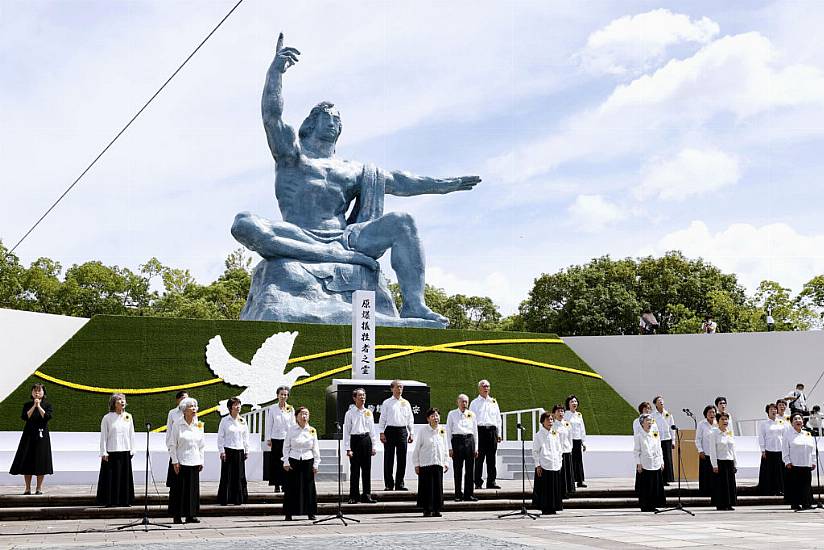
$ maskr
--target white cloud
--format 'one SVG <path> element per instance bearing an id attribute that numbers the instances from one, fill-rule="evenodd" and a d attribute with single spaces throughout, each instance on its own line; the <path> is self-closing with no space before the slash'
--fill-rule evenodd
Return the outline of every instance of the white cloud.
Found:
<path id="1" fill-rule="evenodd" d="M 625 212 L 617 205 L 608 201 L 602 195 L 579 195 L 574 202 L 568 209 L 570 214 L 573 225 L 578 229 L 587 232 L 596 232 L 611 224 L 626 218 Z"/>
<path id="2" fill-rule="evenodd" d="M 743 223 L 733 224 L 718 232 L 712 232 L 704 221 L 693 221 L 684 229 L 675 231 L 664 236 L 653 246 L 643 250 L 641 254 L 660 254 L 669 250 L 680 250 L 688 257 L 702 257 L 727 272 L 737 273 L 740 282 L 752 292 L 763 279 L 775 280 L 797 292 L 813 276 L 824 273 L 824 234 L 802 234 L 786 223 L 775 223 L 759 226 Z"/>
<path id="3" fill-rule="evenodd" d="M 739 159 L 721 151 L 687 148 L 680 151 L 674 158 L 655 158 L 648 161 L 641 167 L 641 183 L 635 190 L 636 197 L 640 199 L 655 197 L 665 200 L 681 200 L 691 196 L 704 194 L 737 183 L 740 177 Z"/>
<path id="4" fill-rule="evenodd" d="M 694 20 L 686 15 L 674 13 L 666 9 L 657 9 L 637 15 L 627 15 L 614 20 L 604 27 L 589 35 L 586 46 L 579 55 L 581 63 L 588 71 L 598 74 L 602 73 L 620 75 L 630 73 L 635 74 L 649 70 L 660 63 L 669 47 L 683 43 L 706 44 L 718 34 L 720 29 L 717 23 L 706 17 Z"/>
<path id="5" fill-rule="evenodd" d="M 461 294 L 471 296 L 486 296 L 491 298 L 495 304 L 499 306 L 503 314 L 507 315 L 517 311 L 517 305 L 527 296 L 519 289 L 514 289 L 512 283 L 506 275 L 498 271 L 494 271 L 479 277 L 476 273 L 469 277 L 463 277 L 437 266 L 428 266 L 426 274 L 426 282 L 431 285 L 444 290 L 449 294 Z"/>

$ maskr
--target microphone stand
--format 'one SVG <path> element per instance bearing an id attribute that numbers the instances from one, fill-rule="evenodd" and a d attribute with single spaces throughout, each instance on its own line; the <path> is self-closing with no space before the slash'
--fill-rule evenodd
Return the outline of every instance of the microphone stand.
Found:
<path id="1" fill-rule="evenodd" d="M 677 440 L 677 452 L 678 468 L 677 491 L 676 489 L 677 501 L 674 507 L 657 510 L 655 510 L 655 514 L 663 513 L 671 511 L 681 511 L 695 517 L 695 514 L 684 507 L 681 500 L 681 481 L 683 466 L 681 448 L 681 433 L 675 424 L 671 428 L 675 431 Z"/>
<path id="2" fill-rule="evenodd" d="M 499 519 L 509 517 L 520 517 L 518 518 L 528 517 L 534 520 L 536 520 L 540 515 L 528 512 L 526 505 L 526 496 L 525 483 L 526 479 L 525 458 L 525 444 L 523 436 L 524 428 L 522 424 L 518 423 L 516 426 L 520 433 L 522 457 L 522 505 L 520 510 L 507 513 L 498 516 Z"/>
<path id="3" fill-rule="evenodd" d="M 145 472 L 144 493 L 144 507 L 143 516 L 141 520 L 117 527 L 117 530 L 129 529 L 142 526 L 145 532 L 149 532 L 149 525 L 162 528 L 169 528 L 172 526 L 150 521 L 148 513 L 148 481 L 150 473 L 149 464 L 149 436 L 152 425 L 148 422 L 145 424 L 146 428 L 146 443 L 145 462 L 146 468 Z"/>
<path id="4" fill-rule="evenodd" d="M 325 518 L 314 521 L 313 524 L 318 524 L 334 520 L 340 520 L 344 526 L 348 526 L 347 521 L 352 521 L 356 523 L 360 523 L 360 520 L 345 516 L 342 510 L 342 476 L 341 453 L 341 444 L 342 436 L 340 423 L 336 422 L 335 421 L 336 429 L 335 437 L 337 441 L 337 462 L 338 484 L 338 494 L 337 509 L 336 513 Z"/>

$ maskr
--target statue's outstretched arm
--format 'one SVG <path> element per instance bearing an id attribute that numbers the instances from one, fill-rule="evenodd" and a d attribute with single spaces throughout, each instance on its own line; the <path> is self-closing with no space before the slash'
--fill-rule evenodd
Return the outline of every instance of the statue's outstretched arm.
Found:
<path id="1" fill-rule="evenodd" d="M 479 176 L 468 176 L 449 178 L 437 178 L 413 175 L 407 172 L 396 171 L 385 174 L 386 188 L 386 193 L 398 196 L 412 196 L 424 194 L 445 194 L 455 191 L 470 190 L 482 180 Z"/>
<path id="2" fill-rule="evenodd" d="M 275 57 L 267 73 L 262 99 L 262 117 L 271 153 L 277 162 L 287 162 L 298 158 L 299 148 L 294 129 L 285 123 L 282 119 L 283 107 L 282 84 L 282 75 L 290 67 L 298 62 L 298 57 L 300 53 L 297 49 L 283 46 L 284 38 L 282 32 L 278 38 Z"/>

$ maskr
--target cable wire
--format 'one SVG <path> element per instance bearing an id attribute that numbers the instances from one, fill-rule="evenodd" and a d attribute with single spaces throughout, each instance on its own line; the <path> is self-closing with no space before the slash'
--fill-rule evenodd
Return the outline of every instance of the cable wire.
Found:
<path id="1" fill-rule="evenodd" d="M 10 256 L 19 246 L 38 226 L 79 182 L 86 174 L 155 99 L 171 81 L 241 4 L 245 0 L 239 0 L 207 35 L 158 89 L 126 124 L 111 140 L 94 159 L 41 216 L 28 230 L 12 248 L 7 251 L 6 256 Z"/>

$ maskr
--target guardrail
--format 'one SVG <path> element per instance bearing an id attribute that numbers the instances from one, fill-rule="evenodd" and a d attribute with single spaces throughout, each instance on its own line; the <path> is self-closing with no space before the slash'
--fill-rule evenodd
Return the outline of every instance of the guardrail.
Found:
<path id="1" fill-rule="evenodd" d="M 245 413 L 240 414 L 240 417 L 246 420 L 250 436 L 257 436 L 262 442 L 264 435 L 264 424 L 266 415 L 269 408 L 273 406 L 277 406 L 277 402 L 275 404 L 255 410 Z"/>
<path id="2" fill-rule="evenodd" d="M 515 427 L 519 423 L 523 425 L 525 430 L 528 430 L 530 441 L 532 435 L 538 430 L 540 417 L 546 410 L 542 408 L 535 408 L 502 412 L 502 437 L 503 441 L 521 441 L 521 431 L 514 428 L 515 436 L 514 440 L 509 437 L 510 431 L 507 425 L 514 419 Z M 524 417 L 529 416 L 529 421 L 525 424 Z"/>

